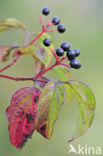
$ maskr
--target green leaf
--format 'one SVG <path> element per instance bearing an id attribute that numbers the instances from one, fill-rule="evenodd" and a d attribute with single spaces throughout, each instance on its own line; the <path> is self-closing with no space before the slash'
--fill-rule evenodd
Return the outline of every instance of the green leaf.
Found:
<path id="1" fill-rule="evenodd" d="M 25 30 L 25 26 L 19 21 L 13 18 L 10 18 L 0 21 L 0 32 L 2 32 L 12 28 L 18 28 L 24 30 Z"/>
<path id="2" fill-rule="evenodd" d="M 66 81 L 71 80 L 71 74 L 69 70 L 68 69 L 68 68 L 61 66 L 56 66 L 54 69 L 53 67 L 51 71 L 55 72 L 55 73 L 59 79 L 59 80 Z"/>
<path id="3" fill-rule="evenodd" d="M 53 55 L 52 54 L 49 48 L 49 47 L 44 46 L 43 41 L 45 38 L 49 38 L 51 40 L 51 44 L 50 47 L 53 51 L 54 49 L 54 43 L 52 37 L 51 39 L 51 35 L 50 37 L 47 33 L 43 33 L 45 34 L 42 34 L 41 38 L 40 36 L 39 38 L 42 48 L 44 48 L 46 53 L 45 55 L 44 64 L 46 64 L 47 67 L 50 62 Z M 36 37 L 40 32 L 36 34 L 35 33 Z"/>
<path id="4" fill-rule="evenodd" d="M 69 104 L 72 100 L 74 98 L 74 94 L 75 92 L 74 91 L 69 85 L 65 84 L 64 87 L 65 91 L 64 98 L 65 98 L 64 102 L 65 104 Z"/>
<path id="5" fill-rule="evenodd" d="M 69 70 L 68 69 L 68 68 L 61 66 L 56 66 L 56 67 L 51 70 L 51 71 L 55 72 L 55 73 L 60 80 L 65 81 L 71 80 L 71 74 Z M 71 87 L 68 85 L 64 85 L 65 93 L 64 95 L 65 101 L 64 103 L 67 104 L 69 104 L 72 100 L 74 96 L 74 92 L 72 88 L 71 90 Z"/>
<path id="6" fill-rule="evenodd" d="M 37 126 L 37 131 L 40 133 L 45 137 L 49 139 L 52 134 L 53 130 L 53 125 L 58 116 L 58 112 L 63 104 L 64 102 L 64 88 L 62 84 L 50 81 L 44 88 L 41 95 L 38 105 L 38 112 L 36 124 Z"/>
<path id="7" fill-rule="evenodd" d="M 85 133 L 91 125 L 93 121 L 94 117 L 95 103 L 95 99 L 94 95 L 91 90 L 87 85 L 80 81 L 70 80 L 72 81 L 65 82 L 65 84 L 68 84 L 73 90 L 77 96 L 78 101 L 79 105 L 79 116 L 78 123 L 75 134 L 74 135 L 69 141 L 69 142 L 72 141 L 78 137 L 79 137 Z"/>
<path id="8" fill-rule="evenodd" d="M 48 47 L 45 47 L 43 43 L 43 41 L 45 38 L 49 38 L 51 41 L 51 45 L 50 46 L 53 50 L 54 48 L 54 44 L 53 40 L 49 34 L 47 33 L 46 33 L 42 34 L 42 35 L 39 39 L 41 43 L 42 47 L 43 47 L 48 51 L 49 51 Z M 38 32 L 37 35 L 39 34 Z"/>
<path id="9" fill-rule="evenodd" d="M 15 47 L 9 46 L 0 46 L 0 62 L 3 62 L 8 60 L 11 52 L 14 48 Z"/>
<path id="10" fill-rule="evenodd" d="M 39 48 L 36 52 L 35 50 L 35 53 L 42 62 L 44 64 L 46 64 L 48 61 L 50 56 L 48 56 L 48 53 L 44 48 L 40 47 Z"/>

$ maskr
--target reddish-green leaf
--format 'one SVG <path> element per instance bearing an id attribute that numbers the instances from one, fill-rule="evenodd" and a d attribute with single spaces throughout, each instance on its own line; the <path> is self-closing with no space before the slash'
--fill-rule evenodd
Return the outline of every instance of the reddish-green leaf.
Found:
<path id="1" fill-rule="evenodd" d="M 68 68 L 61 66 L 57 66 L 51 70 L 54 72 L 55 72 L 56 76 L 59 80 L 66 81 L 73 79 L 71 78 L 71 74 L 69 70 L 68 69 Z M 74 92 L 72 88 L 68 85 L 64 85 L 65 95 L 64 93 L 65 102 L 64 100 L 65 104 L 69 104 L 72 100 L 74 96 Z"/>
<path id="2" fill-rule="evenodd" d="M 53 67 L 51 71 L 55 72 L 56 75 L 59 80 L 66 81 L 71 80 L 71 74 L 69 70 L 67 70 L 69 69 L 63 66 L 56 66 L 54 69 Z"/>
<path id="3" fill-rule="evenodd" d="M 21 149 L 29 137 L 31 137 L 33 132 L 35 129 L 35 120 L 37 116 L 37 104 L 41 94 L 40 90 L 34 86 L 32 87 L 28 87 L 22 88 L 16 91 L 14 94 L 11 99 L 10 106 L 7 108 L 6 112 L 9 123 L 9 134 L 11 143 L 19 149 Z"/>
<path id="4" fill-rule="evenodd" d="M 77 96 L 78 101 L 79 105 L 79 117 L 77 126 L 74 136 L 68 141 L 71 141 L 78 137 L 79 137 L 85 133 L 91 125 L 93 121 L 94 117 L 95 103 L 95 99 L 94 95 L 91 90 L 87 85 L 80 81 L 70 80 L 72 81 L 65 82 L 63 83 L 67 85 L 68 84 Z"/>
<path id="5" fill-rule="evenodd" d="M 0 46 L 0 62 L 3 61 L 7 61 L 9 58 L 11 51 L 15 48 L 11 46 Z"/>
<path id="6" fill-rule="evenodd" d="M 44 88 L 38 104 L 38 113 L 36 121 L 36 127 L 37 131 L 43 135 L 45 137 L 49 139 L 52 134 L 53 130 L 53 125 L 58 116 L 58 112 L 63 104 L 64 102 L 64 89 L 63 85 L 55 82 L 50 81 Z"/>

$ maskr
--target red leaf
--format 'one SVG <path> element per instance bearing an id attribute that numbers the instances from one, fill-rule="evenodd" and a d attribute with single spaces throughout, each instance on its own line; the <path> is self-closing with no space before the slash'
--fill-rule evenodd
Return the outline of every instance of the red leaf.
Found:
<path id="1" fill-rule="evenodd" d="M 40 97 L 41 93 L 39 89 L 34 87 L 28 87 L 22 88 L 16 91 L 14 94 L 11 99 L 10 105 L 7 109 L 6 112 L 9 123 L 8 130 L 9 128 L 9 134 L 11 143 L 19 149 L 21 149 L 24 145 L 27 140 L 27 139 L 31 137 L 33 132 L 35 129 L 35 121 L 37 114 L 37 103 Z"/>

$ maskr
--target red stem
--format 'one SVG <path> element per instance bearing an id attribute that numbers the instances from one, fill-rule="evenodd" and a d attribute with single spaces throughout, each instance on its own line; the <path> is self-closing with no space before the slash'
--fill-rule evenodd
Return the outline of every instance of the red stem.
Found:
<path id="1" fill-rule="evenodd" d="M 38 80 L 37 79 L 43 75 L 48 71 L 55 67 L 56 65 L 60 65 L 67 66 L 67 65 L 60 63 L 68 57 L 66 57 L 62 58 L 59 62 L 59 56 L 58 58 L 52 49 L 50 49 L 56 60 L 56 63 L 51 66 L 42 72 L 38 74 L 34 77 L 28 78 L 21 78 L 8 76 L 4 75 L 0 75 L 0 77 L 9 79 L 17 81 L 21 81 L 30 80 L 44 82 L 46 83 L 46 81 Z M 50 22 L 48 22 L 48 25 L 47 23 L 45 30 L 44 27 L 42 31 L 37 37 L 36 35 L 35 39 L 30 42 L 29 45 L 32 45 L 41 35 L 42 37 L 43 32 L 44 33 L 48 31 L 51 32 L 54 30 L 47 30 L 48 27 L 54 24 Z M 12 62 L 2 69 L 0 71 L 1 72 L 12 66 L 13 64 L 17 62 L 17 61 L 20 57 L 21 56 L 17 56 L 16 59 L 15 58 Z M 43 24 L 43 18 L 41 21 L 42 25 Z M 44 26 L 44 25 L 41 26 L 45 27 Z"/>
<path id="2" fill-rule="evenodd" d="M 0 70 L 0 73 L 7 69 L 8 68 L 15 64 L 20 57 L 21 56 L 17 56 L 12 62 Z"/>
<path id="3" fill-rule="evenodd" d="M 42 16 L 42 19 L 40 16 L 40 22 L 42 26 L 42 30 L 44 30 L 44 16 Z"/>
<path id="4" fill-rule="evenodd" d="M 42 34 L 46 32 L 44 29 L 35 39 L 31 41 L 29 45 L 32 45 Z"/>
<path id="5" fill-rule="evenodd" d="M 0 77 L 12 80 L 18 81 L 22 81 L 33 80 L 33 77 L 29 78 L 23 78 L 13 77 L 5 75 L 0 75 Z M 40 80 L 34 80 L 37 81 L 45 83 L 48 83 L 48 81 Z"/>
<path id="6" fill-rule="evenodd" d="M 37 75 L 33 78 L 34 81 L 43 75 L 48 71 L 55 67 L 55 66 L 59 64 L 57 62 L 42 72 Z"/>
<path id="7" fill-rule="evenodd" d="M 51 48 L 49 48 L 52 53 L 57 61 L 58 61 L 58 58 L 55 53 Z"/>
<path id="8" fill-rule="evenodd" d="M 66 57 L 62 58 L 59 62 L 58 60 L 54 63 L 56 64 L 54 64 L 45 70 L 34 77 L 33 80 L 35 80 L 42 76 L 43 75 L 48 71 L 52 69 L 53 68 L 58 65 L 62 65 L 68 67 L 69 67 L 69 65 L 63 64 L 60 62 L 63 60 L 67 58 L 68 57 Z"/>
<path id="9" fill-rule="evenodd" d="M 67 60 L 62 61 L 62 63 L 66 63 L 64 62 L 68 61 L 68 58 Z"/>
<path id="10" fill-rule="evenodd" d="M 58 60 L 54 63 L 56 64 L 54 64 L 45 70 L 34 77 L 33 80 L 35 80 L 42 76 L 43 75 L 48 71 L 52 69 L 53 68 L 58 65 L 62 65 L 68 67 L 70 66 L 68 65 L 60 63 L 65 59 L 68 57 L 65 57 L 63 58 L 59 61 Z M 53 54 L 55 54 L 54 52 Z"/>
<path id="11" fill-rule="evenodd" d="M 5 75 L 0 75 L 0 77 L 9 79 L 17 81 L 23 81 L 30 80 L 43 82 L 47 83 L 47 81 L 37 80 L 37 79 L 43 75 L 48 71 L 55 67 L 55 66 L 59 65 L 68 66 L 65 64 L 63 64 L 58 61 L 56 61 L 55 64 L 54 64 L 45 70 L 34 77 L 28 78 L 23 78 L 13 77 Z"/>
<path id="12" fill-rule="evenodd" d="M 68 57 L 62 57 L 62 59 L 58 62 L 61 62 L 67 58 Z"/>
<path id="13" fill-rule="evenodd" d="M 21 56 L 17 56 L 16 59 L 15 59 L 9 64 L 0 70 L 0 73 L 7 69 L 8 68 L 15 64 L 20 57 Z M 34 40 L 33 39 L 29 45 L 32 45 L 42 34 L 46 32 L 44 29 Z"/>
<path id="14" fill-rule="evenodd" d="M 0 77 L 9 79 L 17 81 L 22 81 L 29 80 L 33 80 L 33 78 L 23 78 L 13 77 L 5 75 L 0 75 Z"/>
<path id="15" fill-rule="evenodd" d="M 40 80 L 34 80 L 37 81 L 45 83 L 48 83 L 48 81 Z"/>
<path id="16" fill-rule="evenodd" d="M 54 26 L 54 25 L 51 21 L 48 21 L 46 27 L 46 31 L 50 26 Z"/>

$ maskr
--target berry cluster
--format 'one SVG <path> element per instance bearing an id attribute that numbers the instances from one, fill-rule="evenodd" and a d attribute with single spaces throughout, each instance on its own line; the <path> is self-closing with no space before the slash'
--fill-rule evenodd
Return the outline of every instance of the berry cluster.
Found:
<path id="1" fill-rule="evenodd" d="M 54 25 L 58 25 L 57 30 L 58 30 L 58 32 L 63 33 L 66 31 L 66 28 L 64 24 L 59 24 L 60 23 L 60 18 L 56 16 L 52 18 L 51 22 L 53 23 Z M 43 8 L 42 13 L 43 13 L 43 15 L 47 16 L 50 13 L 50 9 L 47 6 L 46 8 Z M 58 25 L 59 24 L 59 25 Z"/>
<path id="2" fill-rule="evenodd" d="M 65 51 L 66 53 L 66 59 L 67 57 L 70 62 L 70 67 L 72 68 L 79 69 L 81 66 L 81 64 L 79 60 L 76 60 L 76 56 L 77 58 L 80 54 L 80 50 L 78 49 L 70 49 L 71 45 L 69 42 L 63 42 L 60 47 L 61 48 L 57 48 L 56 50 L 56 54 L 58 58 L 62 56 L 63 58 Z M 65 32 L 66 28 L 64 24 L 59 24 L 60 22 L 60 18 L 56 16 L 51 20 L 51 21 L 53 25 L 58 25 L 57 29 L 58 31 L 58 32 L 62 33 Z M 43 42 L 45 46 L 49 47 L 51 44 L 51 42 L 49 38 L 45 38 Z M 42 11 L 43 15 L 47 16 L 50 12 L 50 9 L 46 7 L 46 9 L 45 7 Z"/>
<path id="3" fill-rule="evenodd" d="M 79 56 L 80 54 L 80 50 L 79 49 L 75 49 L 71 50 L 70 48 L 71 44 L 68 42 L 64 42 L 61 44 L 61 48 L 58 48 L 56 51 L 56 55 L 59 56 L 63 56 L 65 51 L 66 53 L 67 51 L 66 55 L 69 61 L 70 61 L 70 65 L 72 68 L 79 69 L 81 66 L 80 61 L 76 60 L 75 58 Z"/>

